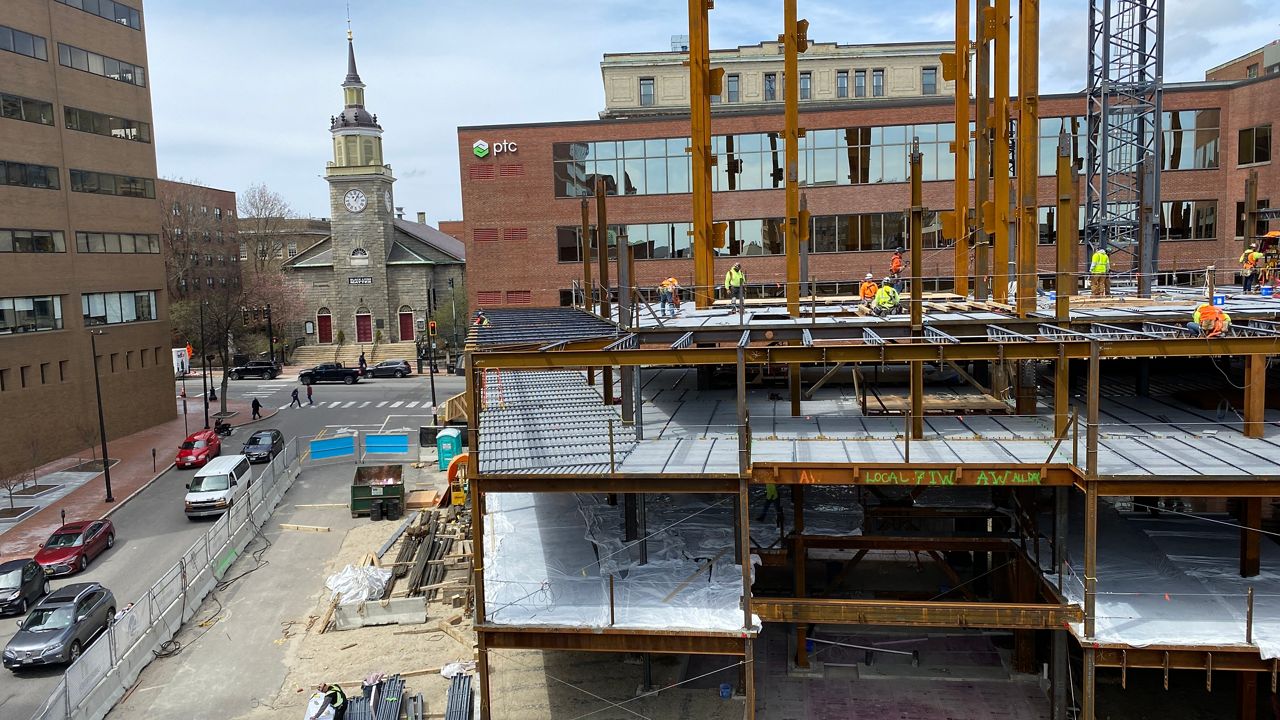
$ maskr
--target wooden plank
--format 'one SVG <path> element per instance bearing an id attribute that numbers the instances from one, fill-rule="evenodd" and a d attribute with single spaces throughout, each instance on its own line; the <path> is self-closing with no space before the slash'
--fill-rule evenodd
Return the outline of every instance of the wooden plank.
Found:
<path id="1" fill-rule="evenodd" d="M 302 531 L 309 532 L 326 533 L 330 532 L 330 528 L 326 526 L 317 526 L 290 524 L 282 523 L 280 526 L 281 529 L 286 530 Z"/>

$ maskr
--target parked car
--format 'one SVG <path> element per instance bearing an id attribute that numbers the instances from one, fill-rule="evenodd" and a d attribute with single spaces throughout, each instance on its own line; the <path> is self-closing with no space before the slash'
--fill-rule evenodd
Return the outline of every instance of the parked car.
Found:
<path id="1" fill-rule="evenodd" d="M 241 365 L 230 369 L 227 374 L 230 380 L 238 380 L 245 377 L 256 377 L 270 380 L 278 376 L 282 371 L 282 366 L 269 360 L 253 360 Z"/>
<path id="2" fill-rule="evenodd" d="M 3 651 L 2 657 L 4 668 L 16 671 L 22 668 L 74 662 L 97 635 L 109 628 L 116 611 L 116 603 L 113 593 L 98 583 L 75 583 L 59 588 L 33 608 Z"/>
<path id="3" fill-rule="evenodd" d="M 402 378 L 412 374 L 412 368 L 408 360 L 386 360 L 368 368 L 367 373 L 370 377 L 389 377 Z"/>
<path id="4" fill-rule="evenodd" d="M 199 517 L 221 514 L 246 492 L 251 480 L 251 472 L 249 460 L 243 455 L 233 455 L 216 459 L 200 470 L 186 487 L 188 491 L 184 499 L 184 510 L 187 516 L 192 519 Z"/>
<path id="5" fill-rule="evenodd" d="M 6 561 L 0 564 L 0 612 L 14 612 L 21 615 L 25 615 L 29 607 L 49 592 L 49 582 L 40 565 L 30 558 Z"/>
<path id="6" fill-rule="evenodd" d="M 359 381 L 362 372 L 357 368 L 346 368 L 340 363 L 323 363 L 312 368 L 302 371 L 299 375 L 299 381 L 304 385 L 309 385 L 318 382 L 342 382 L 346 384 L 352 384 Z"/>
<path id="7" fill-rule="evenodd" d="M 267 429 L 255 432 L 245 443 L 241 452 L 251 463 L 258 462 L 268 462 L 284 451 L 284 439 L 282 433 L 275 429 Z"/>
<path id="8" fill-rule="evenodd" d="M 90 561 L 115 545 L 115 535 L 114 526 L 110 520 L 105 518 L 100 520 L 82 521 L 68 523 L 59 528 L 42 544 L 34 559 L 43 568 L 46 575 L 68 574 L 86 569 Z"/>
<path id="9" fill-rule="evenodd" d="M 199 430 L 188 436 L 180 446 L 175 459 L 175 465 L 179 468 L 187 468 L 203 466 L 210 460 L 221 454 L 221 437 L 213 430 Z"/>

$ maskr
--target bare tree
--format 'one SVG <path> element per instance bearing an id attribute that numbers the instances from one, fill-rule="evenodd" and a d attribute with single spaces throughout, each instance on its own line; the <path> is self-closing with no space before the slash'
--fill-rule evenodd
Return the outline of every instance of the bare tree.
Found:
<path id="1" fill-rule="evenodd" d="M 78 439 L 82 440 L 90 449 L 92 460 L 96 460 L 96 451 L 100 442 L 99 427 L 96 416 L 81 414 L 73 417 L 72 426 Z"/>
<path id="2" fill-rule="evenodd" d="M 283 257 L 284 237 L 287 233 L 288 221 L 296 217 L 295 211 L 281 195 L 271 190 L 265 184 L 257 183 L 237 195 L 238 209 L 240 220 L 240 242 L 245 246 L 247 263 L 245 271 L 255 274 L 274 269 L 278 270 Z"/>

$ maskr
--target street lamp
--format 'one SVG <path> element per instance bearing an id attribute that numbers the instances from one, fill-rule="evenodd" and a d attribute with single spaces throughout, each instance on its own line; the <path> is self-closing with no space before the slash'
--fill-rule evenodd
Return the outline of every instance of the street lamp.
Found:
<path id="1" fill-rule="evenodd" d="M 208 383 L 209 381 L 207 373 L 208 369 L 208 356 L 206 352 L 205 332 L 204 323 L 204 311 L 208 301 L 201 301 L 200 306 L 200 338 L 201 342 L 200 349 L 202 361 L 202 392 L 204 407 L 204 429 L 209 429 L 209 394 Z"/>
<path id="2" fill-rule="evenodd" d="M 110 470 L 103 404 L 101 394 L 100 380 L 97 363 L 96 336 L 103 335 L 104 331 L 94 331 L 90 330 L 92 360 L 94 373 L 98 415 L 99 430 L 102 454 L 106 495 L 105 502 L 114 502 L 111 486 Z"/>
<path id="3" fill-rule="evenodd" d="M 272 323 L 271 306 L 269 302 L 265 306 L 265 310 L 268 328 L 269 350 L 270 360 L 273 365 L 275 364 L 274 343 L 274 336 Z"/>

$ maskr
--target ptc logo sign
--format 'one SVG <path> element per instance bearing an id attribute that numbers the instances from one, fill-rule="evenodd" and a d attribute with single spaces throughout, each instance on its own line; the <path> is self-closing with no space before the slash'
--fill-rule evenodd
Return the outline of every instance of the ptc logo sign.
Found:
<path id="1" fill-rule="evenodd" d="M 518 148 L 516 142 L 507 140 L 496 142 L 491 146 L 486 140 L 477 140 L 473 145 L 473 154 L 478 158 L 484 158 L 489 156 L 491 152 L 495 155 L 515 153 Z"/>

